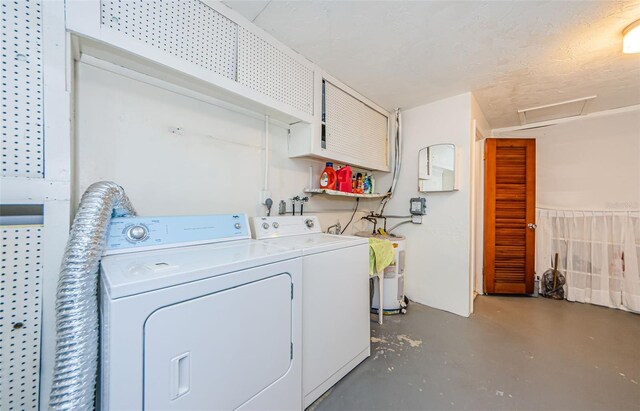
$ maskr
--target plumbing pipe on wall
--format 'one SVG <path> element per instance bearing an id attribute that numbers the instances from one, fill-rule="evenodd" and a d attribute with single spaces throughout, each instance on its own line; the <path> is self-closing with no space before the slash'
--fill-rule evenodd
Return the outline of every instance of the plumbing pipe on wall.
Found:
<path id="1" fill-rule="evenodd" d="M 395 188 L 400 175 L 401 166 L 402 162 L 402 148 L 401 131 L 402 133 L 401 124 L 401 116 L 400 109 L 396 108 L 394 114 L 396 126 L 396 133 L 394 141 L 395 146 L 394 157 L 395 161 L 394 162 L 393 178 L 391 187 L 389 190 L 390 197 L 392 197 L 395 191 Z"/>
<path id="2" fill-rule="evenodd" d="M 98 273 L 100 260 L 106 245 L 106 234 L 111 217 L 135 215 L 135 211 L 121 186 L 111 182 L 100 182 L 90 185 L 83 195 L 72 225 L 70 234 L 63 258 L 58 283 L 56 302 L 56 348 L 53 381 L 49 405 L 52 410 L 94 410 L 98 361 L 99 327 L 98 296 Z"/>
<path id="3" fill-rule="evenodd" d="M 264 180 L 264 184 L 263 189 L 266 194 L 269 189 L 269 172 L 270 146 L 269 123 L 269 116 L 265 114 L 265 163 Z"/>

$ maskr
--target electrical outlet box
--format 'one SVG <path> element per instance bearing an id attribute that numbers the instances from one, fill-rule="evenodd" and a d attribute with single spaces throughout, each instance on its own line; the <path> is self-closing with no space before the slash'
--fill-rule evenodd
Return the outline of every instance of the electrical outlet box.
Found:
<path id="1" fill-rule="evenodd" d="M 419 198 L 411 198 L 410 201 L 410 213 L 413 215 L 425 215 L 426 213 L 426 198 L 422 197 L 417 197 Z"/>
<path id="2" fill-rule="evenodd" d="M 268 190 L 261 190 L 260 195 L 260 202 L 261 204 L 265 204 L 267 199 L 270 198 L 271 198 L 271 192 Z"/>

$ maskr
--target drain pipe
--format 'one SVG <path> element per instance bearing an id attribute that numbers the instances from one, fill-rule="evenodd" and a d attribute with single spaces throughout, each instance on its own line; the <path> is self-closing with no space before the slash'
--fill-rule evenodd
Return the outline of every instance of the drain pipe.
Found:
<path id="1" fill-rule="evenodd" d="M 269 154 L 270 146 L 269 115 L 265 115 L 265 160 L 264 158 L 265 163 L 264 180 L 263 191 L 268 194 L 269 188 L 269 182 L 270 152 Z"/>
<path id="2" fill-rule="evenodd" d="M 264 128 L 265 135 L 264 144 L 264 181 L 263 188 L 260 194 L 260 203 L 266 207 L 267 211 L 266 215 L 268 216 L 271 215 L 271 208 L 273 204 L 273 200 L 271 198 L 271 194 L 269 190 L 269 182 L 270 160 L 270 138 L 269 123 L 270 119 L 269 115 L 265 115 L 264 118 L 265 123 Z"/>
<path id="3" fill-rule="evenodd" d="M 97 376 L 99 335 L 98 292 L 98 271 L 100 259 L 106 246 L 106 234 L 111 217 L 135 215 L 135 211 L 122 188 L 113 182 L 99 182 L 91 185 L 83 195 L 72 225 L 70 235 L 63 258 L 58 282 L 56 304 L 56 349 L 53 381 L 49 405 L 51 410 L 94 410 L 95 404 L 96 380 Z"/>

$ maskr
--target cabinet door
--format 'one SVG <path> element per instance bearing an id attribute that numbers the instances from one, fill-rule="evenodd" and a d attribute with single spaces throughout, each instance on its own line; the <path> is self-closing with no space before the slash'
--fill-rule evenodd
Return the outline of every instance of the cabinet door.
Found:
<path id="1" fill-rule="evenodd" d="M 145 410 L 203 410 L 207 409 L 224 410 L 236 409 L 249 400 L 278 384 L 278 380 L 289 371 L 292 358 L 292 317 L 291 278 L 286 273 L 162 308 L 150 315 L 146 322 L 144 332 L 144 398 Z"/>
<path id="2" fill-rule="evenodd" d="M 241 84 L 272 98 L 278 103 L 282 103 L 303 113 L 310 115 L 314 115 L 313 98 L 314 76 L 313 69 L 297 60 L 274 45 L 245 28 L 240 27 L 238 34 L 238 72 L 237 81 Z"/>
<path id="3" fill-rule="evenodd" d="M 324 84 L 324 102 L 326 131 L 322 144 L 328 151 L 358 159 L 361 165 L 371 169 L 386 169 L 388 165 L 388 117 L 377 111 L 331 83 L 325 79 Z"/>
<path id="4" fill-rule="evenodd" d="M 25 410 L 37 410 L 39 402 L 40 356 L 41 336 L 40 332 L 42 295 L 41 287 L 43 266 L 42 261 L 44 244 L 42 239 L 43 227 L 39 225 L 30 225 L 14 226 L 8 225 L 1 228 L 2 240 L 0 247 L 2 258 L 0 265 L 0 351 L 1 364 L 0 371 L 0 410 L 10 411 Z M 42 410 L 47 408 L 43 402 Z"/>
<path id="5" fill-rule="evenodd" d="M 44 33 L 41 23 L 43 19 L 41 2 L 11 1 L 2 1 L 3 18 L 2 27 L 3 66 L 2 75 L 2 142 L 0 146 L 2 168 L 1 177 L 44 178 L 44 154 L 43 109 L 44 79 L 43 53 Z"/>
<path id="6" fill-rule="evenodd" d="M 232 80 L 236 80 L 237 58 L 237 37 L 238 25 L 212 8 L 197 0 L 167 1 L 136 1 L 100 0 L 101 28 L 118 32 L 133 42 L 142 43 L 164 53 Z M 121 44 L 127 50 L 131 44 Z"/>

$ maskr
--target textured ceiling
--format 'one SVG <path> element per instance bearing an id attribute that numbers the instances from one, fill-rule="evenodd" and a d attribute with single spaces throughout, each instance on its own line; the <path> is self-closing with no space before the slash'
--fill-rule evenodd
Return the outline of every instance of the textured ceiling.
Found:
<path id="1" fill-rule="evenodd" d="M 339 79 L 386 108 L 409 108 L 468 91 L 473 91 L 492 128 L 519 125 L 517 110 L 597 94 L 589 109 L 590 113 L 640 103 L 640 55 L 626 55 L 621 52 L 622 29 L 640 17 L 640 1 L 512 1 L 508 2 L 458 1 L 239 1 L 228 0 L 226 4 Z"/>

